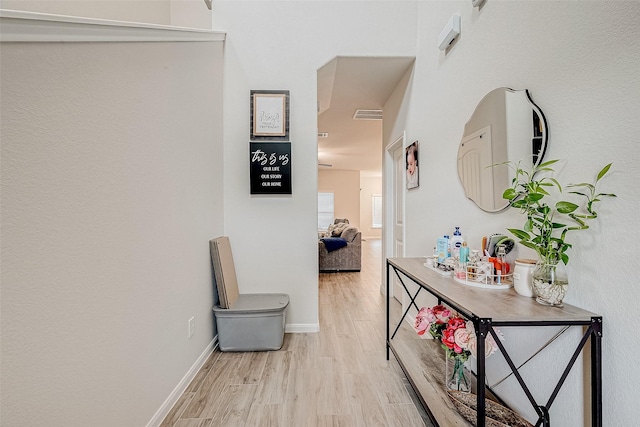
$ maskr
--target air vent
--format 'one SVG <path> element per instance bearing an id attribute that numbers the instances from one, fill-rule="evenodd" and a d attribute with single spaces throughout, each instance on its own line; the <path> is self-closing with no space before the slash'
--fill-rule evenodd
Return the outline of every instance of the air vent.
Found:
<path id="1" fill-rule="evenodd" d="M 382 120 L 382 116 L 383 110 L 361 109 L 357 109 L 353 117 L 354 120 Z"/>
<path id="2" fill-rule="evenodd" d="M 328 138 L 329 134 L 328 132 L 319 132 L 318 134 L 318 138 Z"/>

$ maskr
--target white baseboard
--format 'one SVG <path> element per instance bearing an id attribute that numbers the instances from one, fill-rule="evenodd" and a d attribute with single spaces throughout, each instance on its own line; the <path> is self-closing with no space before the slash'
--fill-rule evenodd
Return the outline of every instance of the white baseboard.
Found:
<path id="1" fill-rule="evenodd" d="M 313 324 L 285 324 L 285 333 L 316 333 L 320 331 L 319 323 Z"/>
<path id="2" fill-rule="evenodd" d="M 216 335 L 178 384 L 170 394 L 152 418 L 147 424 L 147 427 L 158 427 L 190 384 L 212 353 L 218 346 L 218 336 Z"/>

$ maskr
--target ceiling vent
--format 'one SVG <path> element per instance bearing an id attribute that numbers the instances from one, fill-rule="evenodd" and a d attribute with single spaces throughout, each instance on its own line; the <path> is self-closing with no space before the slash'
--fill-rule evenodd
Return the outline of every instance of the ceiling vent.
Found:
<path id="1" fill-rule="evenodd" d="M 383 111 L 378 109 L 377 110 L 369 109 L 357 109 L 353 117 L 354 120 L 382 120 L 382 115 Z"/>
<path id="2" fill-rule="evenodd" d="M 318 138 L 328 138 L 329 134 L 328 132 L 320 132 L 316 135 L 318 135 Z"/>

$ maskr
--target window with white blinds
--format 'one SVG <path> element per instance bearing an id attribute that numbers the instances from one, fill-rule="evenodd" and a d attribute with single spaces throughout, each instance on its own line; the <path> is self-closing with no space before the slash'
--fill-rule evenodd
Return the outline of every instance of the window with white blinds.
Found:
<path id="1" fill-rule="evenodd" d="M 372 195 L 372 228 L 382 228 L 382 195 Z"/>
<path id="2" fill-rule="evenodd" d="M 332 224 L 334 220 L 334 193 L 328 193 L 318 192 L 318 230 L 326 230 L 330 224 Z"/>

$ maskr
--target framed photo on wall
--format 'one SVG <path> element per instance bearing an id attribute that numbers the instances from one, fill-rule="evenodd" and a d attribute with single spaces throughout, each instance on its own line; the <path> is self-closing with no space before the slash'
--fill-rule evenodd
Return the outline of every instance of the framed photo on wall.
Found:
<path id="1" fill-rule="evenodd" d="M 411 144 L 405 149 L 406 178 L 406 185 L 407 189 L 417 188 L 419 185 L 419 170 L 418 166 L 419 150 L 419 145 L 417 140 Z"/>
<path id="2" fill-rule="evenodd" d="M 251 140 L 261 140 L 284 141 L 288 140 L 289 136 L 289 91 L 279 90 L 251 90 Z"/>

